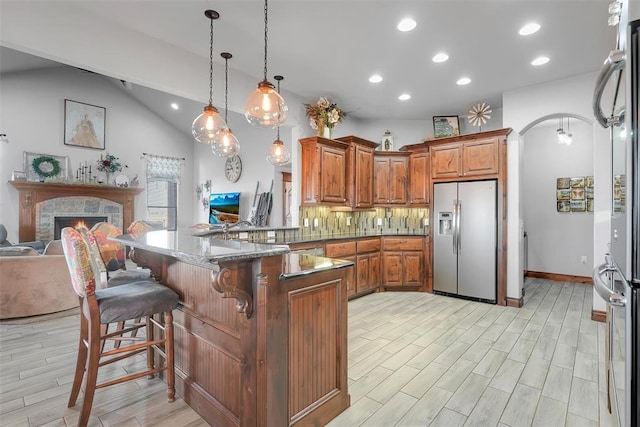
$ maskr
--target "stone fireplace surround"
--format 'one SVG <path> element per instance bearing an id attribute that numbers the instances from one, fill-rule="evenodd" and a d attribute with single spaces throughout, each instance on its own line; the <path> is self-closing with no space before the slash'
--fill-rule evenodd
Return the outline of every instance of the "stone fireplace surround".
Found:
<path id="1" fill-rule="evenodd" d="M 46 183 L 23 181 L 10 181 L 11 185 L 19 191 L 19 241 L 48 240 L 53 239 L 54 227 L 54 218 L 56 214 L 62 216 L 69 216 L 73 214 L 80 216 L 106 216 L 110 222 L 124 229 L 133 222 L 135 196 L 144 190 L 140 188 L 125 188 L 110 186 L 61 183 Z"/>

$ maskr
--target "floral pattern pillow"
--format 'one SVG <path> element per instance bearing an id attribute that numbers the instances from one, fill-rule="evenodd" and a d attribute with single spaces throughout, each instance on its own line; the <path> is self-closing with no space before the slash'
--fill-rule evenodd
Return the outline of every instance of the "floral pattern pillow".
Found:
<path id="1" fill-rule="evenodd" d="M 96 224 L 91 228 L 90 233 L 94 237 L 103 262 L 108 271 L 125 270 L 125 251 L 124 246 L 119 243 L 108 240 L 109 237 L 114 237 L 122 235 L 122 230 L 118 227 L 106 222 L 101 222 Z"/>
<path id="2" fill-rule="evenodd" d="M 72 284 L 76 293 L 82 297 L 90 296 L 95 294 L 96 286 L 96 268 L 87 243 L 81 232 L 71 227 L 66 227 L 61 232 L 61 237 L 63 249 L 70 274 Z"/>

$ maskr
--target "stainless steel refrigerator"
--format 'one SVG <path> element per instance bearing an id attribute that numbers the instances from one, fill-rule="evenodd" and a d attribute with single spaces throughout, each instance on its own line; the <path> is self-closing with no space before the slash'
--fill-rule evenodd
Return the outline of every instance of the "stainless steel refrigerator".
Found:
<path id="1" fill-rule="evenodd" d="M 605 263 L 595 268 L 593 276 L 595 287 L 598 293 L 607 303 L 607 334 L 606 363 L 608 399 L 615 426 L 635 427 L 640 425 L 640 170 L 640 146 L 638 137 L 640 114 L 639 98 L 640 86 L 640 20 L 630 21 L 640 17 L 640 8 L 637 2 L 624 2 L 618 4 L 621 8 L 616 50 L 611 52 L 602 71 L 598 77 L 594 94 L 594 116 L 601 125 L 611 129 L 612 171 L 611 229 L 610 252 L 605 258 Z M 602 111 L 600 99 L 608 81 L 614 84 L 614 101 Z"/>
<path id="2" fill-rule="evenodd" d="M 436 293 L 458 296 L 487 302 L 496 303 L 497 281 L 497 180 L 487 180 L 434 184 L 433 206 L 435 227 L 432 234 L 433 244 L 433 286 Z"/>

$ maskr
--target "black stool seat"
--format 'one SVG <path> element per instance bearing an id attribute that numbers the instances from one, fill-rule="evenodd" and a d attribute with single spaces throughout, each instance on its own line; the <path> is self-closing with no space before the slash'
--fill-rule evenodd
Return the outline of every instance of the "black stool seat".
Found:
<path id="1" fill-rule="evenodd" d="M 174 291 L 152 280 L 141 280 L 107 288 L 96 290 L 95 294 L 99 309 L 101 323 L 112 323 L 134 319 L 138 319 L 146 316 L 173 310 L 178 306 L 179 297 Z"/>

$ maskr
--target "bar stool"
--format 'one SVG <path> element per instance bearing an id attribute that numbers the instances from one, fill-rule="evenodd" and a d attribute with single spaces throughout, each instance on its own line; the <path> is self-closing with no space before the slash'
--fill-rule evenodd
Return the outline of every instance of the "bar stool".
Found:
<path id="1" fill-rule="evenodd" d="M 78 353 L 75 372 L 68 407 L 75 406 L 83 381 L 85 390 L 83 405 L 79 415 L 78 426 L 83 427 L 87 425 L 96 389 L 117 384 L 166 371 L 167 393 L 169 403 L 175 400 L 175 383 L 172 310 L 178 306 L 178 295 L 170 289 L 151 280 L 142 280 L 108 288 L 104 279 L 102 281 L 99 269 L 83 234 L 77 230 L 67 227 L 62 230 L 61 237 L 65 258 L 68 266 L 73 287 L 80 299 L 80 332 Z M 97 380 L 99 368 L 146 351 L 147 369 L 98 384 Z M 122 334 L 146 327 L 146 337 L 129 338 L 135 342 L 122 347 L 104 350 L 104 341 L 112 339 L 122 339 Z M 101 333 L 105 325 L 142 317 L 147 321 L 110 333 Z M 166 362 L 161 367 L 155 367 L 154 354 L 158 354 Z M 159 330 L 161 337 L 156 339 L 154 332 Z M 163 316 L 164 322 L 159 321 Z"/>

